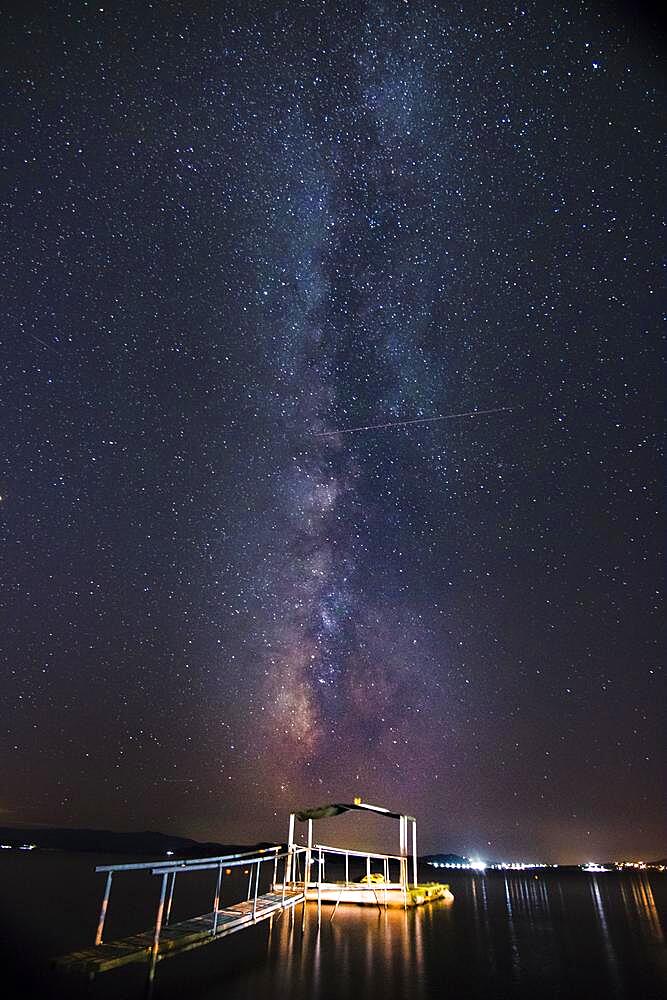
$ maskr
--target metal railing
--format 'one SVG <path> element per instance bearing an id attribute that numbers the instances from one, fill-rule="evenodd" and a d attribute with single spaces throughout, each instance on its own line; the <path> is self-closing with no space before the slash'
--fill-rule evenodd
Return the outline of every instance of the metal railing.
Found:
<path id="1" fill-rule="evenodd" d="M 222 869 L 261 863 L 268 860 L 274 861 L 274 871 L 279 857 L 285 857 L 292 852 L 288 850 L 281 854 L 281 846 L 252 851 L 204 858 L 150 861 L 148 862 L 97 866 L 95 872 L 107 872 L 107 877 L 99 916 L 95 941 L 95 945 L 100 945 L 103 940 L 103 933 L 109 905 L 113 878 L 117 873 L 126 872 L 149 871 L 153 874 L 163 875 L 163 885 L 166 898 L 167 892 L 167 880 L 170 880 L 166 917 L 168 923 L 172 905 L 176 875 L 180 872 L 202 870 L 209 868 L 218 868 L 221 877 Z M 214 902 L 219 901 L 219 886 L 217 886 Z"/>
<path id="2" fill-rule="evenodd" d="M 366 862 L 366 879 L 370 880 L 371 875 L 375 874 L 371 870 L 373 860 L 382 861 L 382 875 L 385 883 L 390 885 L 390 862 L 397 862 L 399 870 L 398 884 L 407 886 L 407 858 L 397 855 L 390 855 L 364 851 L 358 851 L 318 844 L 314 844 L 312 849 L 318 853 L 319 873 L 319 882 L 325 882 L 324 876 L 325 854 L 331 854 L 344 857 L 345 863 L 345 886 L 347 887 L 351 884 L 350 877 L 350 858 L 363 858 Z M 365 884 L 357 882 L 355 886 L 362 888 Z"/>
<path id="3" fill-rule="evenodd" d="M 176 877 L 179 873 L 211 870 L 217 873 L 212 905 L 213 919 L 210 935 L 214 938 L 218 931 L 223 870 L 244 866 L 249 867 L 249 878 L 246 899 L 247 903 L 252 900 L 251 917 L 253 923 L 257 918 L 261 866 L 267 862 L 273 864 L 272 885 L 277 883 L 279 861 L 283 861 L 282 895 L 279 908 L 284 909 L 295 859 L 307 849 L 291 844 L 285 849 L 277 845 L 264 849 L 204 858 L 165 860 L 137 863 L 96 866 L 96 872 L 106 872 L 107 876 L 95 938 L 95 946 L 103 944 L 103 934 L 109 906 L 113 878 L 116 873 L 146 871 L 161 877 L 160 891 L 151 947 L 148 980 L 152 988 L 158 956 L 162 927 L 168 925 L 173 902 Z"/>
<path id="4" fill-rule="evenodd" d="M 305 871 L 309 872 L 312 853 L 317 853 L 318 876 L 315 881 L 309 878 L 304 883 L 304 892 L 314 886 L 317 892 L 318 924 L 321 920 L 322 888 L 325 883 L 325 855 L 330 854 L 344 858 L 345 872 L 345 881 L 332 883 L 339 891 L 330 920 L 333 921 L 344 893 L 352 887 L 358 892 L 368 892 L 374 895 L 378 909 L 387 908 L 388 902 L 387 894 L 397 884 L 402 894 L 404 908 L 407 909 L 408 893 L 408 858 L 404 856 L 383 854 L 332 847 L 328 845 L 315 844 L 306 849 Z M 363 859 L 365 863 L 365 874 L 360 881 L 352 882 L 350 878 L 350 859 Z M 372 871 L 373 862 L 382 861 L 382 883 L 373 884 L 371 875 L 381 873 Z M 398 883 L 390 882 L 390 862 L 398 863 Z"/>

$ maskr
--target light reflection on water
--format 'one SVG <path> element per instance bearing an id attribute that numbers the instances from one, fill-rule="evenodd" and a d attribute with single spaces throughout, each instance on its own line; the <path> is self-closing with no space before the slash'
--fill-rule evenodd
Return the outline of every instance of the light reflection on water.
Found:
<path id="1" fill-rule="evenodd" d="M 506 903 L 510 943 L 511 953 L 512 978 L 515 983 L 518 982 L 520 973 L 520 959 L 516 933 L 514 923 L 512 896 L 508 879 L 504 878 L 505 899 Z"/>
<path id="2" fill-rule="evenodd" d="M 630 887 L 637 914 L 647 936 L 652 940 L 660 944 L 664 944 L 664 935 L 650 883 L 646 876 L 639 876 L 631 883 Z"/>
<path id="3" fill-rule="evenodd" d="M 456 902 L 450 907 L 438 903 L 405 913 L 402 909 L 378 910 L 341 906 L 331 922 L 331 911 L 324 907 L 319 927 L 315 905 L 274 920 L 266 951 L 266 966 L 270 971 L 270 985 L 259 968 L 242 986 L 207 994 L 207 998 L 233 997 L 237 1000 L 273 995 L 322 1000 L 338 996 L 427 999 L 445 990 L 475 998 L 584 997 L 595 993 L 621 1000 L 657 1000 L 667 995 L 667 952 L 664 930 L 667 879 L 659 881 L 662 914 L 649 876 L 532 876 L 508 874 L 461 876 L 451 880 Z"/>
<path id="4" fill-rule="evenodd" d="M 331 990 L 331 976 L 339 983 L 342 996 L 348 991 L 347 984 L 361 997 L 374 996 L 381 981 L 389 985 L 391 991 L 401 988 L 396 995 L 409 996 L 418 1000 L 428 1000 L 423 972 L 428 963 L 424 945 L 425 932 L 433 931 L 433 911 L 426 907 L 417 914 L 397 908 L 382 910 L 340 906 L 333 921 L 329 909 L 323 907 L 321 924 L 318 925 L 316 906 L 308 906 L 304 914 L 302 906 L 289 914 L 273 918 L 267 949 L 267 959 L 272 968 L 272 983 L 278 995 L 301 996 L 300 984 L 309 984 L 303 993 L 313 997 L 328 996 Z M 257 989 L 254 983 L 251 992 Z"/>

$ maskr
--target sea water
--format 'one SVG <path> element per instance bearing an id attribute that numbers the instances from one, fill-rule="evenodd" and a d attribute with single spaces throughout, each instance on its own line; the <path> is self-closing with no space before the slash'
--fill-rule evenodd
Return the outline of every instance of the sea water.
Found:
<path id="1" fill-rule="evenodd" d="M 288 997 L 297 1000 L 331 1000 L 350 996 L 356 1000 L 417 1000 L 445 996 L 477 1000 L 540 1000 L 593 997 L 621 1000 L 663 1000 L 667 995 L 667 873 L 583 873 L 544 870 L 521 873 L 454 874 L 449 880 L 455 899 L 452 904 L 437 902 L 410 911 L 341 905 L 331 921 L 332 908 L 323 907 L 319 925 L 316 905 L 308 904 L 200 949 L 159 964 L 153 996 L 158 1000 L 258 1000 Z M 146 967 L 136 966 L 106 973 L 90 984 L 56 973 L 49 966 L 54 957 L 93 943 L 104 876 L 94 874 L 94 865 L 120 860 L 84 855 L 8 852 L 0 857 L 0 929 L 3 935 L 4 997 L 89 997 L 93 1000 L 133 1000 L 144 995 Z M 154 918 L 159 879 L 144 874 L 140 880 L 119 877 L 111 899 L 106 939 L 148 928 Z M 176 921 L 206 910 L 210 903 L 210 872 L 207 879 L 190 876 L 174 901 Z"/>

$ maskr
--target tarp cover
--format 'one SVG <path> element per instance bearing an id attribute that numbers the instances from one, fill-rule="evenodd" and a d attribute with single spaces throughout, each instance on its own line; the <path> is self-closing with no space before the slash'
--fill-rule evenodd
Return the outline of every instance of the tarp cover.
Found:
<path id="1" fill-rule="evenodd" d="M 395 819 L 401 819 L 401 814 L 390 812 L 367 806 L 363 804 L 344 804 L 336 803 L 299 811 L 295 813 L 296 817 L 299 821 L 313 820 L 331 817 L 338 815 L 351 810 L 358 810 L 373 813 L 380 816 L 384 816 Z"/>

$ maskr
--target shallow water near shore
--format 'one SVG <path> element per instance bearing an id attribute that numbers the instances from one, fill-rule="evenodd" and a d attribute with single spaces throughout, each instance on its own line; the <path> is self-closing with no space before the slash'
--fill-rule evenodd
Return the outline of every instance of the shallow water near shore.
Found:
<path id="1" fill-rule="evenodd" d="M 545 873 L 454 874 L 449 880 L 455 899 L 453 904 L 435 903 L 410 911 L 341 906 L 331 922 L 331 908 L 324 908 L 320 927 L 314 903 L 272 919 L 216 943 L 159 964 L 154 991 L 155 1000 L 261 1000 L 265 997 L 323 1000 L 340 997 L 426 1000 L 444 994 L 482 1000 L 607 997 L 617 1000 L 663 1000 L 667 993 L 667 873 Z M 52 958 L 92 943 L 103 883 L 93 866 L 119 860 L 89 855 L 8 852 L 0 858 L 0 924 L 3 934 L 6 997 L 89 997 L 93 1000 L 133 1000 L 144 995 L 146 968 L 139 966 L 108 972 L 90 984 L 51 971 Z M 154 916 L 157 882 L 149 876 L 114 888 L 109 915 L 109 938 L 148 928 Z M 206 910 L 208 899 L 208 882 L 194 879 L 177 901 L 176 920 Z"/>

